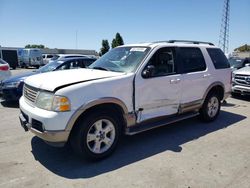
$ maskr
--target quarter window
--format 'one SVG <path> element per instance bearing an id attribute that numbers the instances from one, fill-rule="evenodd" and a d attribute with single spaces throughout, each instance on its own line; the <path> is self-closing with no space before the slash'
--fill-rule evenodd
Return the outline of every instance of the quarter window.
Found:
<path id="1" fill-rule="evenodd" d="M 206 68 L 206 64 L 204 58 L 200 49 L 198 48 L 193 48 L 183 47 L 185 48 L 180 48 L 180 53 L 182 57 L 183 71 L 185 73 L 201 71 L 204 71 Z"/>
<path id="2" fill-rule="evenodd" d="M 213 63 L 215 68 L 218 69 L 222 69 L 231 67 L 230 66 L 230 65 L 226 57 L 223 52 L 219 49 L 213 48 L 208 48 L 207 50 L 211 59 Z"/>

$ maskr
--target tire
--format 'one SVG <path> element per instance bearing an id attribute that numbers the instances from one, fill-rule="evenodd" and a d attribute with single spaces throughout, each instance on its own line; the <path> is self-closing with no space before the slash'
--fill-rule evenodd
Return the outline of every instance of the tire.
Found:
<path id="1" fill-rule="evenodd" d="M 214 121 L 217 117 L 219 115 L 221 104 L 221 102 L 217 94 L 215 93 L 211 93 L 210 95 L 209 93 L 205 100 L 201 109 L 200 110 L 200 117 L 203 121 L 208 122 Z"/>
<path id="2" fill-rule="evenodd" d="M 121 130 L 119 124 L 119 117 L 116 113 L 108 111 L 101 111 L 97 110 L 84 116 L 77 122 L 73 131 L 70 139 L 70 143 L 74 151 L 79 155 L 87 159 L 93 160 L 97 160 L 102 159 L 108 156 L 114 152 L 120 137 Z"/>

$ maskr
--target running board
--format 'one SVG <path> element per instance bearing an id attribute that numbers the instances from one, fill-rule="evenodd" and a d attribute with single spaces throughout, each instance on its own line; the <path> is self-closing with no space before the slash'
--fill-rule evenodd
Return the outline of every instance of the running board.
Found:
<path id="1" fill-rule="evenodd" d="M 179 115 L 170 116 L 158 118 L 152 119 L 154 120 L 149 120 L 135 125 L 135 126 L 127 128 L 125 134 L 128 135 L 133 135 L 146 131 L 156 128 L 160 127 L 176 122 L 190 118 L 197 116 L 200 113 L 196 112 L 191 112 L 187 113 Z"/>

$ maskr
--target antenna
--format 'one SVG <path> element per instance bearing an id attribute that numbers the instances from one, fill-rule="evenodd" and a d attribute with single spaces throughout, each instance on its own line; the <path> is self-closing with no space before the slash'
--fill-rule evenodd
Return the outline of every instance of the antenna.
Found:
<path id="1" fill-rule="evenodd" d="M 222 20 L 220 32 L 219 41 L 219 47 L 225 52 L 223 53 L 228 53 L 229 41 L 229 23 L 230 7 L 230 0 L 224 0 L 223 12 L 222 16 Z"/>

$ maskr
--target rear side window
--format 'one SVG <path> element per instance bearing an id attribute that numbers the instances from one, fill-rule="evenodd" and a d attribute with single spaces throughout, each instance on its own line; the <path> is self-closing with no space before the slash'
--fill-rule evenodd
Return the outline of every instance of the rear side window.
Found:
<path id="1" fill-rule="evenodd" d="M 208 48 L 207 50 L 210 57 L 213 63 L 215 68 L 218 69 L 222 69 L 231 67 L 230 66 L 230 65 L 226 57 L 222 51 L 220 49 Z"/>
<path id="2" fill-rule="evenodd" d="M 182 57 L 183 71 L 183 73 L 195 72 L 200 71 L 204 71 L 206 68 L 206 64 L 204 58 L 200 49 L 198 48 L 191 48 L 183 47 L 185 48 L 180 48 L 180 53 Z"/>

